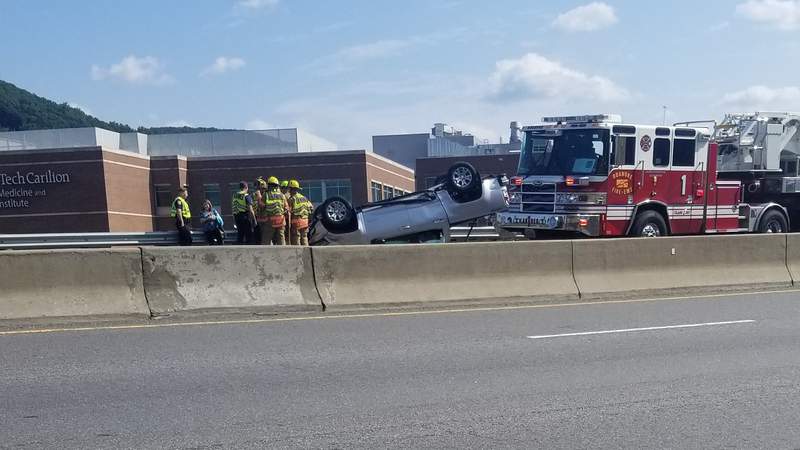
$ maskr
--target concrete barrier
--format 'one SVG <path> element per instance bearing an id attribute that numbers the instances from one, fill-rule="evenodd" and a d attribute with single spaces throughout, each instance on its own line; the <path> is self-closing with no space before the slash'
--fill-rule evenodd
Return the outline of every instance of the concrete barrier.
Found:
<path id="1" fill-rule="evenodd" d="M 432 245 L 394 245 L 338 247 L 316 247 L 312 249 L 316 282 L 323 301 L 327 307 L 351 307 L 355 305 L 398 305 L 402 304 L 452 301 L 465 302 L 481 300 L 514 301 L 577 299 L 578 294 L 572 275 L 571 243 L 567 241 L 523 242 Z"/>
<path id="2" fill-rule="evenodd" d="M 794 284 L 796 286 L 800 284 L 800 234 L 787 234 L 787 247 L 786 264 Z"/>
<path id="3" fill-rule="evenodd" d="M 137 315 L 150 316 L 144 295 L 140 251 L 136 249 L 104 249 L 100 250 L 65 250 L 17 251 L 0 254 L 0 319 L 22 319 L 46 317 L 120 315 Z"/>
<path id="4" fill-rule="evenodd" d="M 152 312 L 158 313 L 219 308 L 254 308 L 278 311 L 321 310 L 322 306 L 314 282 L 310 248 L 284 247 L 227 246 L 223 247 L 143 248 L 142 253 L 145 292 Z"/>
<path id="5" fill-rule="evenodd" d="M 573 242 L 575 279 L 582 298 L 608 298 L 704 292 L 723 292 L 790 287 L 792 282 L 785 262 L 787 246 L 786 235 L 730 235 L 726 236 L 692 236 L 649 239 L 577 240 Z"/>

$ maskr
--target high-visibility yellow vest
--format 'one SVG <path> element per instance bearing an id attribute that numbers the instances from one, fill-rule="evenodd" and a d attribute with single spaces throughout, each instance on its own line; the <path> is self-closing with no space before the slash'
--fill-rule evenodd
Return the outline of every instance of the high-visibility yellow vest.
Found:
<path id="1" fill-rule="evenodd" d="M 232 212 L 234 215 L 247 212 L 247 204 L 246 199 L 247 195 L 248 195 L 246 191 L 242 190 L 234 194 L 232 200 Z"/>
<path id="2" fill-rule="evenodd" d="M 176 203 L 179 204 L 180 212 L 181 216 L 185 219 L 191 219 L 191 214 L 188 202 L 183 198 L 179 196 L 172 202 L 170 213 L 170 216 L 174 218 L 178 216 L 178 211 L 176 207 Z"/>
<path id="3" fill-rule="evenodd" d="M 311 210 L 313 206 L 311 202 L 305 197 L 299 193 L 294 194 L 289 197 L 289 202 L 292 214 L 292 217 L 303 218 L 307 219 L 311 213 Z"/>
<path id="4" fill-rule="evenodd" d="M 286 213 L 285 206 L 286 198 L 279 188 L 274 188 L 267 193 L 264 198 L 264 212 L 266 216 L 274 217 L 277 216 L 282 216 Z"/>

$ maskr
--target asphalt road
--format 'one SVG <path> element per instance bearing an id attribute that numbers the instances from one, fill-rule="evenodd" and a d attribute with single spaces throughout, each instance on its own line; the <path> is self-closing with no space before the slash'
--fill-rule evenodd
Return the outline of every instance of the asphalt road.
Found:
<path id="1" fill-rule="evenodd" d="M 800 448 L 800 292 L 708 298 L 498 310 L 226 324 L 0 335 L 0 448 L 466 448 Z M 528 337 L 605 331 L 601 334 L 532 338 Z"/>

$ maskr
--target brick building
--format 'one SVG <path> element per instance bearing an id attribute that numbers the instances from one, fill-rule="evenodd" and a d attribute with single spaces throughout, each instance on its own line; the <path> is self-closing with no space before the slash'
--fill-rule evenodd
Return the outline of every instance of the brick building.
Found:
<path id="1" fill-rule="evenodd" d="M 173 230 L 173 221 L 169 216 L 169 206 L 179 186 L 187 184 L 190 191 L 189 201 L 195 216 L 204 199 L 208 198 L 227 216 L 226 225 L 232 226 L 230 203 L 232 194 L 242 180 L 253 182 L 257 176 L 299 179 L 304 188 L 304 193 L 316 204 L 333 195 L 339 195 L 359 205 L 372 200 L 376 185 L 381 187 L 381 194 L 398 195 L 414 190 L 414 174 L 411 169 L 367 151 L 319 151 L 239 156 L 153 156 L 100 146 L 41 148 L 22 150 L 0 151 L 0 233 L 93 232 L 132 232 Z"/>
<path id="2" fill-rule="evenodd" d="M 445 173 L 451 165 L 456 162 L 463 161 L 468 162 L 474 166 L 482 176 L 491 175 L 499 175 L 504 174 L 510 177 L 516 174 L 519 158 L 519 153 L 510 153 L 512 154 L 494 155 L 471 156 L 436 157 L 420 158 L 416 159 L 416 170 L 415 175 L 416 179 L 415 190 L 420 190 L 428 188 L 434 184 L 437 177 Z"/>

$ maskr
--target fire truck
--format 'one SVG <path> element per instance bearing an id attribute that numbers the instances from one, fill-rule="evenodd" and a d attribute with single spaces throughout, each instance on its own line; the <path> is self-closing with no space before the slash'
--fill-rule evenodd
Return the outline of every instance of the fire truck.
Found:
<path id="1" fill-rule="evenodd" d="M 800 178 L 798 174 L 800 155 L 800 113 L 759 113 L 726 114 L 722 122 L 710 121 L 686 122 L 668 126 L 625 124 L 618 115 L 546 117 L 540 125 L 524 127 L 518 174 L 511 180 L 509 209 L 497 214 L 495 224 L 501 230 L 524 234 L 531 238 L 557 234 L 576 234 L 588 236 L 636 236 L 649 237 L 709 233 L 741 233 L 746 232 L 783 233 L 800 226 Z"/>

